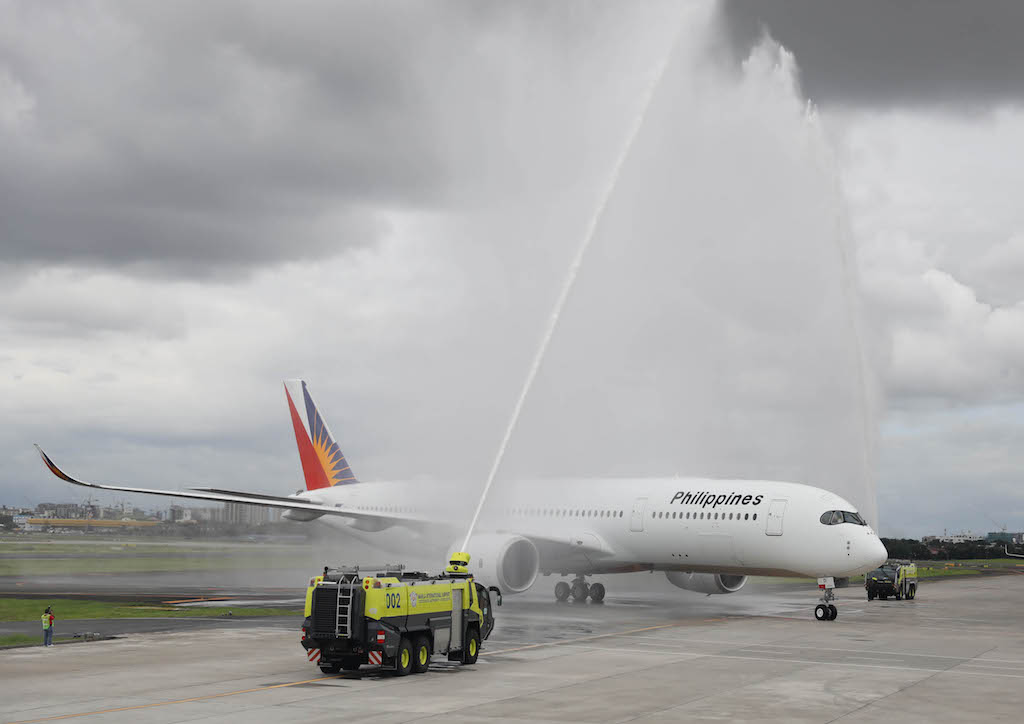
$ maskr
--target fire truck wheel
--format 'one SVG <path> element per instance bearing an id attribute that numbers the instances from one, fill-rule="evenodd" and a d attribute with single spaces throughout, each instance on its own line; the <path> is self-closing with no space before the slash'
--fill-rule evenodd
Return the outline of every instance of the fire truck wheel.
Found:
<path id="1" fill-rule="evenodd" d="M 916 598 L 916 586 L 911 586 L 908 591 L 908 594 L 907 598 L 912 600 Z"/>
<path id="2" fill-rule="evenodd" d="M 895 599 L 900 601 L 902 597 L 901 592 L 901 591 L 897 589 L 895 593 Z"/>
<path id="3" fill-rule="evenodd" d="M 411 672 L 413 660 L 412 647 L 408 639 L 403 637 L 400 642 L 398 651 L 396 655 L 396 663 L 395 674 L 398 676 L 405 676 Z"/>
<path id="4" fill-rule="evenodd" d="M 870 590 L 867 594 L 867 600 L 870 601 L 874 600 L 875 596 Z"/>
<path id="5" fill-rule="evenodd" d="M 341 664 L 341 668 L 346 671 L 356 671 L 360 669 L 361 661 L 357 658 L 348 658 L 342 660 Z"/>
<path id="6" fill-rule="evenodd" d="M 475 664 L 478 658 L 480 646 L 480 639 L 478 631 L 474 628 L 467 630 L 466 643 L 463 655 L 463 664 Z"/>
<path id="7" fill-rule="evenodd" d="M 341 663 L 331 663 L 329 664 L 320 664 L 319 669 L 324 673 L 330 674 L 334 674 L 338 673 L 341 669 Z"/>
<path id="8" fill-rule="evenodd" d="M 421 635 L 415 638 L 413 642 L 412 649 L 413 660 L 412 661 L 412 669 L 413 673 L 421 673 L 428 670 L 430 661 L 430 642 L 427 636 Z"/>

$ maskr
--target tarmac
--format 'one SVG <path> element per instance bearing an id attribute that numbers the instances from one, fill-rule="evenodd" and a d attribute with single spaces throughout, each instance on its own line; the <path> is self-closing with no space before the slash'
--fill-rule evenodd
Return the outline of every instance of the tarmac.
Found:
<path id="1" fill-rule="evenodd" d="M 811 614 L 816 592 L 792 585 L 751 587 L 733 595 L 707 597 L 684 591 L 623 596 L 612 585 L 605 605 L 557 604 L 545 597 L 550 583 L 543 578 L 535 595 L 507 598 L 497 613 L 497 627 L 474 667 L 436 659 L 428 673 L 399 678 L 369 666 L 354 674 L 324 675 L 305 660 L 294 621 L 228 622 L 212 627 L 124 635 L 112 640 L 10 650 L 0 653 L 0 721 L 165 722 L 333 722 L 345 718 L 375 722 L 587 722 L 666 721 L 905 722 L 1022 721 L 1024 694 L 1024 574 L 1012 574 L 923 583 L 916 601 L 866 601 L 860 588 L 840 589 L 838 621 L 817 623 Z"/>

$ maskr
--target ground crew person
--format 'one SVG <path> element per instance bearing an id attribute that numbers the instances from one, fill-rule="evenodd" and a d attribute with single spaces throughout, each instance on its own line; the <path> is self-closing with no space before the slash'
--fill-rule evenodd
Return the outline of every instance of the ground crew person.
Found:
<path id="1" fill-rule="evenodd" d="M 51 607 L 47 607 L 41 617 L 41 621 L 44 635 L 44 647 L 52 646 L 54 618 Z"/>

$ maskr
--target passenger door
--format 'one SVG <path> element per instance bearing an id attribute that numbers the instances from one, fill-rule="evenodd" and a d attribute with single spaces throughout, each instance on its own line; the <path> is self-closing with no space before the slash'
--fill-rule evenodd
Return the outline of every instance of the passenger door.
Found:
<path id="1" fill-rule="evenodd" d="M 630 530 L 633 532 L 643 532 L 644 528 L 644 520 L 646 508 L 647 497 L 635 499 L 630 520 Z"/>
<path id="2" fill-rule="evenodd" d="M 788 501 L 784 499 L 771 500 L 767 516 L 766 535 L 773 536 L 779 536 L 783 535 L 783 522 L 785 509 Z"/>

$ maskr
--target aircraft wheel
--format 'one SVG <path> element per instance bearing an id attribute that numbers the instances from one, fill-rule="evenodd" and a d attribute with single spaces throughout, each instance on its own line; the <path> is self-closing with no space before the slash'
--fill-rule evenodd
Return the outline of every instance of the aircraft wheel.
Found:
<path id="1" fill-rule="evenodd" d="M 828 607 L 830 615 L 830 620 L 835 620 L 838 615 L 838 611 L 835 606 L 830 604 Z"/>
<path id="2" fill-rule="evenodd" d="M 426 636 L 420 635 L 415 638 L 413 642 L 412 649 L 413 660 L 412 661 L 412 673 L 421 673 L 428 670 L 431 656 L 430 653 L 430 641 Z"/>
<path id="3" fill-rule="evenodd" d="M 595 603 L 602 603 L 605 597 L 606 593 L 604 585 L 600 583 L 595 583 L 590 586 L 589 594 L 592 602 Z"/>
<path id="4" fill-rule="evenodd" d="M 585 601 L 589 593 L 590 588 L 586 582 L 582 580 L 574 582 L 571 589 L 571 594 L 575 602 L 581 603 Z"/>
<path id="5" fill-rule="evenodd" d="M 818 604 L 815 608 L 814 613 L 816 620 L 820 621 L 824 621 L 829 620 L 830 612 L 827 606 L 822 604 Z"/>
<path id="6" fill-rule="evenodd" d="M 410 673 L 412 668 L 413 656 L 412 646 L 407 638 L 403 637 L 400 642 L 398 651 L 396 655 L 396 661 L 395 674 L 398 676 L 404 676 Z"/>
<path id="7" fill-rule="evenodd" d="M 555 596 L 557 601 L 562 602 L 566 601 L 570 597 L 571 589 L 570 584 L 564 581 L 559 581 L 555 586 Z"/>

